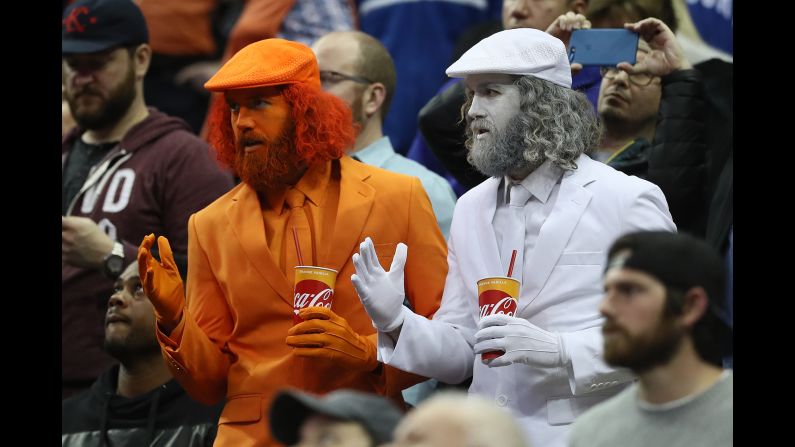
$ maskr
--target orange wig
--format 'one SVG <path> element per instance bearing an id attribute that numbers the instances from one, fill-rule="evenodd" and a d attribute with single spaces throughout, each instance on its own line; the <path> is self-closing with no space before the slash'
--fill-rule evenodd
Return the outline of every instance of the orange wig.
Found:
<path id="1" fill-rule="evenodd" d="M 302 83 L 285 85 L 282 94 L 291 107 L 292 129 L 292 146 L 297 156 L 308 165 L 312 165 L 341 157 L 355 142 L 356 132 L 353 124 L 351 111 L 342 100 L 313 86 Z M 217 151 L 218 159 L 222 164 L 234 170 L 236 157 L 236 144 L 233 134 L 230 109 L 221 95 L 213 101 L 208 119 L 209 130 L 208 141 Z"/>

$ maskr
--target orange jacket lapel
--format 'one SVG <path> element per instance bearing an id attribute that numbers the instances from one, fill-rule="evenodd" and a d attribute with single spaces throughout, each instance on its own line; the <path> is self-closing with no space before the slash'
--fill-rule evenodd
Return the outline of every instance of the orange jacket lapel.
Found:
<path id="1" fill-rule="evenodd" d="M 278 294 L 282 299 L 292 307 L 293 303 L 292 282 L 287 279 L 273 259 L 272 255 L 269 250 L 265 238 L 265 229 L 259 200 L 254 190 L 244 183 L 232 200 L 227 210 L 229 221 L 248 262 L 252 263 L 260 274 Z"/>

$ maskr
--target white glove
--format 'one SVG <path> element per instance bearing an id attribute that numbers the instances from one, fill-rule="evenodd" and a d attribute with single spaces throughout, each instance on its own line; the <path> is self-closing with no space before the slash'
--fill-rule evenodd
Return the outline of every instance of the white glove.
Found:
<path id="1" fill-rule="evenodd" d="M 482 318 L 478 324 L 479 330 L 475 335 L 476 341 L 474 348 L 475 355 L 491 351 L 505 351 L 503 355 L 494 359 L 484 362 L 490 367 L 504 366 L 515 363 L 523 363 L 534 367 L 545 368 L 552 368 L 559 367 L 568 363 L 568 358 L 563 341 L 559 334 L 541 329 L 524 319 L 500 314 L 496 314 Z"/>
<path id="2" fill-rule="evenodd" d="M 368 237 L 360 245 L 360 253 L 354 254 L 352 258 L 356 272 L 357 273 L 351 276 L 351 280 L 364 307 L 373 322 L 374 327 L 382 332 L 390 332 L 400 327 L 405 319 L 404 312 L 408 311 L 403 305 L 405 293 L 404 288 L 404 268 L 407 256 L 407 246 L 401 242 L 397 246 L 389 272 L 384 271 L 377 257 L 372 240 Z"/>

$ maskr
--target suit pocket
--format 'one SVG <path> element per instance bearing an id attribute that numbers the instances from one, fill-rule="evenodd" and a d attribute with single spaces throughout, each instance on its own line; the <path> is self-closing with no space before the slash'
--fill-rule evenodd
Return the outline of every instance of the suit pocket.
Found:
<path id="1" fill-rule="evenodd" d="M 588 395 L 573 397 L 553 398 L 547 399 L 547 411 L 548 423 L 551 425 L 565 425 L 570 424 L 581 414 L 593 406 L 616 394 L 616 392 L 610 392 L 608 393 L 589 393 Z"/>
<path id="2" fill-rule="evenodd" d="M 604 252 L 564 252 L 560 257 L 557 264 L 558 266 L 565 265 L 602 265 L 606 260 L 606 256 Z"/>
<path id="3" fill-rule="evenodd" d="M 230 423 L 250 423 L 259 421 L 262 415 L 261 400 L 261 395 L 248 395 L 246 396 L 234 397 L 228 400 L 224 407 L 221 415 L 219 419 L 219 424 Z"/>
<path id="4" fill-rule="evenodd" d="M 382 264 L 386 261 L 389 261 L 384 269 L 388 268 L 394 255 L 397 243 L 387 243 L 383 244 L 373 244 L 377 255 Z"/>

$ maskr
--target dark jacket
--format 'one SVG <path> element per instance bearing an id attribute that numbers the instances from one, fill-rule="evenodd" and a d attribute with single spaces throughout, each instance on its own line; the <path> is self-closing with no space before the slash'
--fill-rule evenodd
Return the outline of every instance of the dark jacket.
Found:
<path id="1" fill-rule="evenodd" d="M 705 239 L 721 252 L 725 249 L 729 228 L 732 222 L 733 181 L 732 176 L 732 64 L 717 60 L 711 60 L 695 65 L 694 69 L 671 75 L 663 80 L 663 97 L 660 110 L 661 120 L 658 126 L 658 137 L 650 150 L 648 180 L 658 184 L 666 195 L 672 215 L 680 232 L 687 232 Z M 694 99 L 697 91 L 701 99 Z M 677 138 L 663 138 L 672 134 Z"/>
<path id="2" fill-rule="evenodd" d="M 128 131 L 118 146 L 109 150 L 108 154 L 91 170 L 83 187 L 70 204 L 66 215 L 90 217 L 113 239 L 124 243 L 125 264 L 135 261 L 138 246 L 145 235 L 153 232 L 167 237 L 176 256 L 184 256 L 187 251 L 187 222 L 191 214 L 205 207 L 233 187 L 232 176 L 222 171 L 213 157 L 207 144 L 192 134 L 184 121 L 150 109 L 150 115 Z M 103 323 L 107 302 L 112 292 L 113 281 L 107 278 L 98 270 L 89 270 L 62 263 L 62 376 L 65 388 L 85 388 L 114 362 L 100 349 L 104 332 Z M 74 142 L 82 133 L 83 129 L 75 129 L 65 138 L 62 149 L 64 164 Z"/>
<path id="3" fill-rule="evenodd" d="M 119 369 L 117 364 L 102 375 L 88 390 L 62 401 L 62 447 L 113 446 L 149 446 L 166 447 L 211 446 L 215 438 L 218 419 L 223 405 L 207 406 L 192 400 L 173 378 L 149 393 L 133 398 L 127 398 L 116 394 Z"/>

